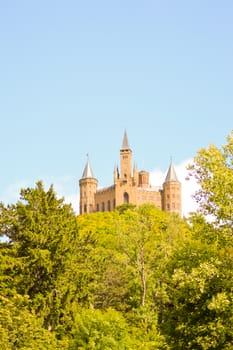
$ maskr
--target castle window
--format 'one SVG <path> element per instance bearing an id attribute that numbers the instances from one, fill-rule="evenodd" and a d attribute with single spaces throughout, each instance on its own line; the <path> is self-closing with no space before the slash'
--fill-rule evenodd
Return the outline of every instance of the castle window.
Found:
<path id="1" fill-rule="evenodd" d="M 99 212 L 99 204 L 97 204 L 96 207 L 96 211 Z"/>
<path id="2" fill-rule="evenodd" d="M 116 204 L 116 200 L 114 198 L 113 200 L 113 208 L 115 209 Z"/>
<path id="3" fill-rule="evenodd" d="M 124 195 L 124 203 L 129 203 L 129 196 L 127 192 L 125 192 Z"/>
<path id="4" fill-rule="evenodd" d="M 105 204 L 106 203 L 102 202 L 102 212 L 106 211 L 105 210 Z"/>
<path id="5" fill-rule="evenodd" d="M 167 193 L 167 199 L 171 198 L 170 197 L 169 193 L 168 195 Z"/>
<path id="6" fill-rule="evenodd" d="M 87 211 L 87 205 L 85 203 L 84 208 L 84 213 L 88 212 Z"/>
<path id="7" fill-rule="evenodd" d="M 111 204 L 109 199 L 108 202 L 108 211 L 111 211 Z"/>
<path id="8" fill-rule="evenodd" d="M 167 209 L 170 210 L 170 204 L 167 204 Z"/>

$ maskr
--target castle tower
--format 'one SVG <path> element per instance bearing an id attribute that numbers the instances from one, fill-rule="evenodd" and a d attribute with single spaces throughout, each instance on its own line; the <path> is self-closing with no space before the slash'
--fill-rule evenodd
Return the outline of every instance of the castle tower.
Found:
<path id="1" fill-rule="evenodd" d="M 149 185 L 149 173 L 146 171 L 140 171 L 139 174 L 139 187 L 142 187 L 147 188 Z"/>
<path id="2" fill-rule="evenodd" d="M 122 146 L 120 150 L 120 179 L 126 182 L 130 181 L 129 180 L 132 176 L 132 151 L 129 146 L 127 132 L 126 134 L 126 130 L 125 129 Z"/>
<path id="3" fill-rule="evenodd" d="M 81 179 L 79 180 L 80 194 L 80 214 L 89 213 L 91 213 L 95 211 L 95 196 L 97 189 L 98 182 L 96 178 L 94 176 L 91 168 L 89 159 L 88 159 Z"/>
<path id="4" fill-rule="evenodd" d="M 181 215 L 181 184 L 178 179 L 172 162 L 171 162 L 167 173 L 165 181 L 163 184 L 163 210 L 171 212 L 175 212 Z"/>

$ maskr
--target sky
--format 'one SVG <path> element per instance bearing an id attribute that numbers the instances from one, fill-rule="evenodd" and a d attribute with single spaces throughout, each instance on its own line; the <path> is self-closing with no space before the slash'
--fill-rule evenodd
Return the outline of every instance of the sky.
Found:
<path id="1" fill-rule="evenodd" d="M 47 187 L 52 183 L 59 197 L 63 196 L 77 211 L 79 198 L 78 181 L 82 175 L 88 153 L 93 171 L 101 187 L 113 184 L 113 166 L 119 162 L 119 153 L 125 128 L 139 170 L 149 170 L 153 184 L 164 180 L 171 157 L 183 186 L 183 214 L 196 208 L 191 195 L 196 185 L 185 180 L 186 166 L 194 157 L 199 149 L 214 144 L 219 147 L 225 143 L 227 136 L 233 128 L 233 20 L 233 2 L 229 0 L 140 0 L 97 0 L 72 0 L 8 1 L 0 0 L 0 119 L 1 123 L 0 152 L 1 160 L 0 183 L 0 201 L 11 204 L 19 200 L 20 188 L 33 187 L 38 180 L 42 180 Z"/>

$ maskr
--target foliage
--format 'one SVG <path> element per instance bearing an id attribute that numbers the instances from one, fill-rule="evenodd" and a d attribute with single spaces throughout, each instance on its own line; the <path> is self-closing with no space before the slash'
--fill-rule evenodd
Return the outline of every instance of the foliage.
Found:
<path id="1" fill-rule="evenodd" d="M 10 299 L 5 297 L 0 296 L 0 348 L 6 350 L 31 350 L 35 349 L 42 350 L 66 349 L 66 342 L 56 340 L 55 334 L 43 328 L 43 320 L 30 313 L 27 307 L 29 301 L 28 298 L 18 295 L 14 295 L 14 297 Z"/>
<path id="2" fill-rule="evenodd" d="M 132 210 L 136 208 L 136 206 L 134 204 L 130 203 L 127 203 L 120 205 L 116 207 L 116 210 L 121 214 L 122 214 L 127 210 Z"/>
<path id="3" fill-rule="evenodd" d="M 76 315 L 75 323 L 76 325 L 74 333 L 74 339 L 73 343 L 70 347 L 70 350 L 77 349 L 85 349 L 90 350 L 95 349 L 106 350 L 110 350 L 120 349 L 118 350 L 130 349 L 129 344 L 130 340 L 128 332 L 128 327 L 124 319 L 121 314 L 111 309 L 106 310 L 108 311 L 103 312 L 99 310 L 89 309 L 83 309 L 80 313 Z"/>
<path id="4" fill-rule="evenodd" d="M 233 257 L 233 250 L 228 248 L 219 250 L 215 245 L 210 245 L 200 241 L 190 242 L 177 251 L 173 258 L 170 278 L 168 285 L 168 289 L 169 301 L 165 310 L 166 323 L 163 327 L 166 334 L 170 336 L 170 340 L 172 345 L 172 349 L 223 349 L 232 347 L 233 336 L 232 327 L 233 321 L 232 302 L 233 298 L 232 287 L 232 281 L 233 275 L 229 265 L 232 261 Z"/>
<path id="5" fill-rule="evenodd" d="M 7 206 L 0 204 L 0 235 L 8 238 L 0 243 L 0 347 L 7 350 L 48 349 L 152 349 L 202 349 L 229 349 L 233 347 L 233 300 L 232 281 L 233 242 L 231 209 L 232 201 L 232 136 L 229 136 L 227 145 L 220 150 L 213 146 L 198 153 L 191 171 L 202 187 L 196 197 L 204 214 L 215 215 L 215 222 L 209 222 L 199 213 L 193 214 L 188 222 L 177 215 L 164 212 L 152 205 L 132 206 L 122 206 L 111 212 L 88 214 L 76 217 L 69 205 L 57 198 L 52 186 L 46 192 L 41 181 L 34 188 L 22 189 L 19 203 Z"/>
<path id="6" fill-rule="evenodd" d="M 227 225 L 232 229 L 233 207 L 233 134 L 233 130 L 227 138 L 227 143 L 221 148 L 211 145 L 206 149 L 202 149 L 198 151 L 197 155 L 194 159 L 194 164 L 190 168 L 190 176 L 194 176 L 200 186 L 200 187 L 195 196 L 196 199 L 199 204 L 200 208 L 205 215 L 211 215 L 216 221 L 216 223 L 223 225 Z"/>
<path id="7" fill-rule="evenodd" d="M 9 261 L 5 268 L 4 278 L 14 282 L 15 291 L 19 294 L 28 295 L 31 301 L 31 307 L 39 317 L 43 314 L 45 326 L 49 329 L 54 329 L 58 323 L 60 317 L 64 315 L 64 307 L 70 296 L 71 285 L 67 284 L 67 279 L 72 279 L 66 274 L 73 274 L 69 269 L 71 264 L 74 245 L 71 243 L 76 231 L 76 219 L 74 214 L 69 205 L 64 205 L 62 199 L 57 199 L 52 187 L 46 192 L 43 187 L 42 183 L 38 182 L 35 189 L 26 189 L 21 191 L 21 200 L 15 205 L 8 206 L 7 208 L 2 207 L 2 213 L 0 223 L 0 231 L 9 238 L 9 242 L 2 252 Z"/>

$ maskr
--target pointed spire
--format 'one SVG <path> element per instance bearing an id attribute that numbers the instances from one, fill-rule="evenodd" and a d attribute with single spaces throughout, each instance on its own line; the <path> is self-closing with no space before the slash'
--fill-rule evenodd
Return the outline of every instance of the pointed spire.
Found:
<path id="1" fill-rule="evenodd" d="M 128 141 L 128 138 L 126 130 L 125 129 L 124 134 L 123 141 L 121 149 L 124 150 L 129 150 L 130 149 Z"/>
<path id="2" fill-rule="evenodd" d="M 117 178 L 119 179 L 120 178 L 120 174 L 118 166 L 117 167 Z"/>
<path id="3" fill-rule="evenodd" d="M 94 175 L 90 165 L 89 156 L 85 167 L 85 168 L 83 172 L 82 178 L 84 179 L 85 178 L 94 178 Z"/>
<path id="4" fill-rule="evenodd" d="M 115 164 L 114 169 L 114 175 L 118 180 L 120 175 L 119 173 L 119 170 L 118 165 Z"/>
<path id="5" fill-rule="evenodd" d="M 171 160 L 171 162 L 166 176 L 165 183 L 168 182 L 179 182 L 179 181 L 176 174 L 174 166 L 172 162 Z"/>

